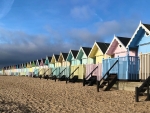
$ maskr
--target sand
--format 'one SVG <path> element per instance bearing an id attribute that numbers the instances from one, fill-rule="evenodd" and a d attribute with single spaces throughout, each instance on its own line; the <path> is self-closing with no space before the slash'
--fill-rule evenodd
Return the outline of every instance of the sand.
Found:
<path id="1" fill-rule="evenodd" d="M 36 78 L 26 77 L 4 76 L 0 76 L 0 113 L 55 113 L 150 113 L 150 101 L 146 101 L 136 102 L 134 97 L 135 93 L 131 91 L 121 91 L 117 90 L 109 91 L 103 91 L 97 92 L 96 90 L 96 86 L 87 86 L 83 87 L 81 83 L 69 83 L 67 84 L 63 81 L 59 81 L 55 82 L 52 80 L 48 80 Z"/>

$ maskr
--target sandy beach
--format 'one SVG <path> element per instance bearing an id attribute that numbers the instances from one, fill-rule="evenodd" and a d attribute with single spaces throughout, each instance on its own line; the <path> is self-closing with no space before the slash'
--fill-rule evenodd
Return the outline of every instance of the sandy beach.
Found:
<path id="1" fill-rule="evenodd" d="M 36 78 L 25 77 L 5 76 L 0 76 L 0 113 L 55 113 L 149 113 L 150 111 L 150 101 L 146 101 L 136 102 L 135 103 L 134 92 L 130 91 L 121 91 L 117 90 L 107 91 L 103 91 L 97 92 L 96 90 L 96 86 L 87 86 L 83 87 L 81 83 L 69 83 L 67 84 L 64 82 L 48 80 Z"/>

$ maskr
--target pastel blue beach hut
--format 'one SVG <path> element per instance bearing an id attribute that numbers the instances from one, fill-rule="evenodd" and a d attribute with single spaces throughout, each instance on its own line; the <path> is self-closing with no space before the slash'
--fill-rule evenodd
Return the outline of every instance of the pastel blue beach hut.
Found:
<path id="1" fill-rule="evenodd" d="M 70 73 L 70 62 L 66 60 L 68 55 L 68 53 L 63 53 L 61 52 L 59 56 L 58 62 L 62 63 L 61 64 L 60 69 L 60 73 L 59 77 L 62 78 L 60 77 L 66 78 L 64 77 L 69 77 Z M 61 80 L 61 79 L 60 78 L 60 80 Z"/>
<path id="2" fill-rule="evenodd" d="M 147 79 L 150 74 L 150 26 L 149 24 L 145 24 L 141 22 L 140 22 L 130 41 L 127 46 L 128 49 L 136 52 L 136 56 L 139 57 L 140 61 L 138 65 L 139 65 L 139 69 L 138 70 L 139 77 L 137 77 L 141 80 L 143 80 Z M 134 67 L 132 67 L 130 68 L 134 71 L 137 71 Z M 133 58 L 132 60 L 134 60 Z"/>
<path id="3" fill-rule="evenodd" d="M 52 64 L 54 64 L 54 68 L 52 68 L 52 73 L 53 71 L 52 75 L 56 77 L 59 75 L 60 71 L 61 64 L 62 63 L 58 62 L 59 55 L 53 54 L 51 61 Z"/>

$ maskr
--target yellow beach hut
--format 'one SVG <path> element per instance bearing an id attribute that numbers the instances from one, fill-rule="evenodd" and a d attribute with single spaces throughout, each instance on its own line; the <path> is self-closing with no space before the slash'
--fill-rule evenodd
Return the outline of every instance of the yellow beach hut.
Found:
<path id="1" fill-rule="evenodd" d="M 86 77 L 84 79 L 85 81 L 92 76 L 96 76 L 97 81 L 98 80 L 101 79 L 102 75 L 102 60 L 106 58 L 109 58 L 110 56 L 106 54 L 105 53 L 110 44 L 109 43 L 99 42 L 95 42 L 88 56 L 88 57 L 92 59 L 88 60 L 88 64 L 86 66 Z M 84 83 L 83 85 L 85 85 Z"/>

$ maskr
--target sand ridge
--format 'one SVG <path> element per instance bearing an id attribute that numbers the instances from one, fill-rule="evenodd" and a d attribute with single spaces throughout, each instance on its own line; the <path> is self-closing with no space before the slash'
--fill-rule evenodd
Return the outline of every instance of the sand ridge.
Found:
<path id="1" fill-rule="evenodd" d="M 97 92 L 96 90 L 96 86 L 90 86 L 92 87 L 87 86 L 83 87 L 81 83 L 69 83 L 67 84 L 63 81 L 59 81 L 55 82 L 52 80 L 48 80 L 36 78 L 27 77 L 5 76 L 0 76 L 0 111 L 6 113 L 10 113 L 8 112 L 15 113 L 150 113 L 150 102 L 148 101 L 144 101 L 136 103 L 134 98 L 135 92 L 131 91 L 121 91 L 117 90 L 109 91 L 103 91 Z"/>

